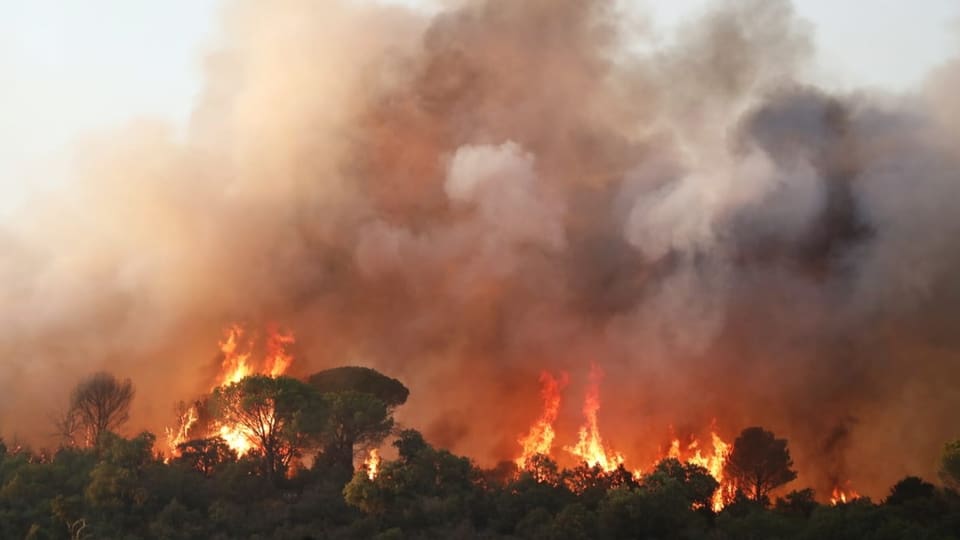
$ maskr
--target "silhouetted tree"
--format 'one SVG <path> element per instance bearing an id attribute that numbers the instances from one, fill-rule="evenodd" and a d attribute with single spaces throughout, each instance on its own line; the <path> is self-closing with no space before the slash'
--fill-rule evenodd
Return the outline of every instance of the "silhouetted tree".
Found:
<path id="1" fill-rule="evenodd" d="M 944 483 L 956 489 L 960 489 L 960 439 L 956 439 L 945 444 L 940 461 L 939 476 Z"/>
<path id="2" fill-rule="evenodd" d="M 97 444 L 103 434 L 117 429 L 129 419 L 129 411 L 135 392 L 131 379 L 120 380 L 110 373 L 98 372 L 79 383 L 72 392 L 67 413 L 61 420 L 61 428 L 66 431 L 81 430 L 87 445 Z"/>
<path id="3" fill-rule="evenodd" d="M 318 372 L 308 377 L 308 382 L 321 393 L 335 393 L 352 391 L 372 395 L 381 401 L 391 411 L 406 402 L 410 391 L 399 381 L 370 368 L 353 366 L 345 366 Z"/>
<path id="4" fill-rule="evenodd" d="M 643 477 L 643 485 L 649 489 L 657 490 L 666 484 L 668 480 L 676 481 L 692 507 L 699 508 L 710 508 L 712 496 L 719 486 L 718 482 L 710 474 L 708 470 L 701 466 L 688 463 L 683 463 L 675 458 L 668 458 L 659 462 L 654 470 Z"/>
<path id="5" fill-rule="evenodd" d="M 535 454 L 526 461 L 523 471 L 531 476 L 537 482 L 559 487 L 562 481 L 559 468 L 556 462 L 547 455 L 543 454 Z"/>
<path id="6" fill-rule="evenodd" d="M 390 432 L 394 424 L 393 420 L 384 402 L 370 394 L 352 391 L 323 394 L 323 399 L 329 412 L 329 422 L 323 434 L 324 448 L 324 458 L 330 463 L 353 474 L 354 452 L 358 445 L 373 446 L 378 445 Z"/>
<path id="7" fill-rule="evenodd" d="M 742 431 L 739 437 L 735 440 L 734 445 L 725 467 L 725 474 L 736 481 L 737 485 L 750 498 L 757 503 L 768 504 L 770 491 L 795 479 L 798 474 L 791 468 L 793 464 L 787 445 L 786 439 L 777 439 L 772 432 L 767 431 L 760 427 L 751 427 Z"/>
<path id="8" fill-rule="evenodd" d="M 359 448 L 366 448 L 379 445 L 390 432 L 393 427 L 392 411 L 405 402 L 409 394 L 408 389 L 398 380 L 388 377 L 370 368 L 347 366 L 318 372 L 308 378 L 309 383 L 322 394 L 330 412 L 330 423 L 324 434 L 323 453 L 322 460 L 336 469 L 347 472 L 345 480 L 352 476 L 355 451 Z"/>
<path id="9" fill-rule="evenodd" d="M 815 499 L 815 493 L 813 489 L 807 488 L 802 490 L 789 492 L 782 498 L 777 498 L 775 504 L 775 508 L 778 512 L 789 515 L 801 516 L 807 519 L 819 505 Z"/>
<path id="10" fill-rule="evenodd" d="M 54 435 L 58 438 L 61 447 L 74 447 L 80 445 L 83 441 L 77 441 L 78 437 L 82 436 L 81 432 L 80 417 L 78 413 L 69 406 L 61 412 L 56 414 L 53 420 L 55 431 Z"/>
<path id="11" fill-rule="evenodd" d="M 934 497 L 936 491 L 934 485 L 915 476 L 908 476 L 896 483 L 891 489 L 890 494 L 883 503 L 890 505 L 901 505 L 919 499 L 928 499 Z"/>
<path id="12" fill-rule="evenodd" d="M 186 465 L 207 477 L 211 477 L 218 468 L 226 463 L 235 462 L 238 457 L 236 452 L 220 436 L 208 438 L 191 440 L 177 445 L 178 456 L 173 462 Z"/>

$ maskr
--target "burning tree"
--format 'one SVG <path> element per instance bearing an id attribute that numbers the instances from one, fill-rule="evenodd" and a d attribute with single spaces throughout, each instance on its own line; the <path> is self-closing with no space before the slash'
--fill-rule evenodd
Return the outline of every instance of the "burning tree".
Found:
<path id="1" fill-rule="evenodd" d="M 224 336 L 218 344 L 220 352 L 218 359 L 220 370 L 211 386 L 211 393 L 218 388 L 238 382 L 248 376 L 257 374 L 272 377 L 283 375 L 293 361 L 293 356 L 287 349 L 296 341 L 292 333 L 282 331 L 275 325 L 268 325 L 262 344 L 258 346 L 261 336 L 259 332 L 248 332 L 242 324 L 231 324 L 224 331 Z M 209 396 L 203 396 L 190 403 L 180 402 L 177 406 L 177 425 L 166 429 L 169 452 L 173 457 L 179 456 L 181 444 L 190 440 L 220 437 L 241 457 L 253 447 L 246 433 L 232 424 L 220 422 L 210 416 Z"/>
<path id="2" fill-rule="evenodd" d="M 287 470 L 292 460 L 301 456 L 304 449 L 311 445 L 326 423 L 327 412 L 323 402 L 312 387 L 294 378 L 253 375 L 214 390 L 211 402 L 216 420 L 235 437 L 242 439 L 261 458 L 264 472 L 268 477 L 274 479 L 282 476 Z"/>
<path id="3" fill-rule="evenodd" d="M 790 468 L 793 464 L 787 445 L 786 439 L 776 439 L 773 433 L 760 427 L 751 427 L 743 430 L 735 441 L 724 471 L 748 497 L 757 502 L 767 503 L 770 491 L 795 479 L 798 473 Z"/>

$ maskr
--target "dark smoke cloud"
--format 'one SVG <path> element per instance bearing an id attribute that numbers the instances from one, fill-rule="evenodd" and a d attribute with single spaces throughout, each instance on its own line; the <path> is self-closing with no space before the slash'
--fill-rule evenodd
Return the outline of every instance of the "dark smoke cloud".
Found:
<path id="1" fill-rule="evenodd" d="M 537 373 L 543 369 L 572 373 L 558 426 L 558 448 L 575 437 L 581 396 L 591 361 L 605 368 L 601 421 L 605 439 L 643 466 L 672 432 L 703 434 L 713 420 L 728 439 L 746 425 L 762 424 L 789 438 L 804 483 L 826 491 L 845 474 L 857 489 L 876 496 L 903 473 L 931 474 L 937 447 L 956 432 L 960 288 L 957 284 L 960 112 L 955 96 L 960 67 L 944 66 L 915 94 L 892 97 L 864 93 L 835 95 L 804 80 L 813 48 L 808 29 L 785 0 L 721 1 L 666 44 L 625 24 L 638 17 L 609 2 L 575 0 L 469 1 L 431 16 L 395 8 L 289 0 L 267 3 L 235 1 L 224 10 L 224 42 L 207 60 L 207 80 L 188 134 L 182 141 L 162 126 L 138 124 L 90 141 L 80 150 L 75 183 L 38 201 L 1 229 L 0 419 L 4 434 L 44 442 L 46 418 L 80 376 L 102 368 L 133 378 L 139 389 L 133 423 L 158 432 L 173 419 L 173 404 L 209 388 L 220 330 L 228 321 L 275 322 L 297 331 L 298 374 L 349 362 L 374 366 L 402 379 L 413 389 L 400 420 L 485 465 L 516 455 L 516 439 L 538 415 Z"/>

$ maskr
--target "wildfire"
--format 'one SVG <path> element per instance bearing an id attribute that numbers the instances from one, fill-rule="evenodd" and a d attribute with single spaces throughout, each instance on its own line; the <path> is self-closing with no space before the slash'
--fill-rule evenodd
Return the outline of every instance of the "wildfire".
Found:
<path id="1" fill-rule="evenodd" d="M 292 333 L 283 334 L 277 328 L 271 327 L 268 333 L 267 345 L 265 363 L 263 372 L 271 377 L 277 377 L 283 375 L 293 362 L 293 355 L 287 352 L 287 348 L 295 343 L 295 339 Z"/>
<path id="2" fill-rule="evenodd" d="M 583 409 L 585 420 L 578 433 L 578 440 L 575 445 L 562 447 L 567 451 L 591 466 L 597 466 L 607 473 L 615 470 L 626 461 L 624 455 L 605 446 L 598 427 L 598 413 L 600 406 L 599 386 L 604 373 L 594 364 L 591 368 Z M 732 445 L 724 441 L 713 428 L 708 449 L 695 438 L 685 445 L 681 445 L 680 438 L 673 439 L 668 450 L 662 453 L 656 461 L 668 458 L 674 458 L 682 462 L 703 467 L 720 484 L 711 501 L 711 509 L 719 512 L 734 496 L 737 487 L 724 476 L 724 470 Z M 560 393 L 567 383 L 567 377 L 564 373 L 559 379 L 544 371 L 540 377 L 543 412 L 531 428 L 527 436 L 519 439 L 522 454 L 514 461 L 521 470 L 535 454 L 549 455 L 556 435 L 553 425 L 557 417 L 561 398 Z M 637 469 L 632 473 L 636 479 L 642 478 L 642 470 Z"/>
<path id="3" fill-rule="evenodd" d="M 242 326 L 235 324 L 227 328 L 225 339 L 218 343 L 223 357 L 221 370 L 217 383 L 213 385 L 213 388 L 235 383 L 252 374 L 252 369 L 248 362 L 251 355 L 254 344 L 252 340 L 248 340 L 245 347 L 240 348 L 244 330 Z"/>
<path id="4" fill-rule="evenodd" d="M 253 446 L 252 440 L 253 434 L 249 429 L 244 426 L 236 425 L 221 425 L 217 433 L 237 454 L 238 456 L 242 456 L 249 452 Z M 274 412 L 271 408 L 271 417 Z"/>
<path id="5" fill-rule="evenodd" d="M 832 491 L 830 499 L 830 503 L 835 506 L 841 504 L 845 504 L 861 497 L 857 492 L 850 488 L 849 489 L 849 482 L 847 487 L 835 486 Z"/>
<path id="6" fill-rule="evenodd" d="M 566 386 L 568 378 L 565 372 L 559 378 L 555 378 L 549 372 L 543 371 L 540 376 L 541 394 L 543 402 L 543 411 L 540 417 L 531 427 L 527 435 L 518 440 L 522 450 L 521 456 L 514 460 L 519 469 L 523 469 L 530 458 L 537 454 L 549 455 L 555 436 L 553 425 L 557 417 L 560 405 L 560 391 Z"/>
<path id="7" fill-rule="evenodd" d="M 283 333 L 274 327 L 268 327 L 263 359 L 258 370 L 252 360 L 255 352 L 256 336 L 245 337 L 246 331 L 242 325 L 233 324 L 225 329 L 223 339 L 218 343 L 222 357 L 220 370 L 210 391 L 218 387 L 235 383 L 248 376 L 258 373 L 274 377 L 284 374 L 293 361 L 293 356 L 286 349 L 296 341 L 292 333 Z M 200 416 L 196 403 L 182 411 L 179 416 L 177 429 L 166 429 L 172 455 L 176 455 L 178 445 L 196 436 L 208 437 L 219 436 L 239 455 L 244 455 L 253 448 L 252 435 L 247 427 L 236 425 L 224 425 L 220 424 L 207 426 L 207 432 L 203 434 L 191 433 L 197 425 Z"/>
<path id="8" fill-rule="evenodd" d="M 177 428 L 166 428 L 166 433 L 171 449 L 175 451 L 178 445 L 188 440 L 188 435 L 191 430 L 199 419 L 198 411 L 196 405 L 187 406 L 183 405 L 178 418 Z"/>
<path id="9" fill-rule="evenodd" d="M 583 409 L 585 424 L 579 429 L 579 440 L 575 446 L 564 446 L 565 450 L 578 457 L 591 466 L 598 466 L 606 472 L 615 471 L 624 461 L 624 456 L 618 452 L 609 451 L 605 448 L 598 427 L 597 414 L 600 407 L 599 390 L 599 385 L 603 377 L 603 371 L 598 367 L 592 364 L 589 379 L 589 383 Z"/>
<path id="10" fill-rule="evenodd" d="M 364 461 L 364 465 L 366 469 L 368 478 L 371 480 L 375 480 L 379 473 L 380 464 L 382 459 L 379 454 L 378 449 L 374 448 L 369 451 L 369 455 Z"/>
<path id="11" fill-rule="evenodd" d="M 689 464 L 697 465 L 706 469 L 713 478 L 718 482 L 719 486 L 713 496 L 711 506 L 713 510 L 719 512 L 734 496 L 737 487 L 731 482 L 724 479 L 724 468 L 732 446 L 721 439 L 715 432 L 711 432 L 711 442 L 712 448 L 710 454 L 704 454 L 697 439 L 693 439 L 686 447 L 685 452 L 681 451 L 680 439 L 674 439 L 667 456 Z"/>

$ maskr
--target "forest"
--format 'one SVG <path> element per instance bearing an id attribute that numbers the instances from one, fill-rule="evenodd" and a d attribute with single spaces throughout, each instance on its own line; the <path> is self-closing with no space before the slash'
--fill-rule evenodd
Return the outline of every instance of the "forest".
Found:
<path id="1" fill-rule="evenodd" d="M 639 475 L 620 466 L 607 472 L 596 463 L 561 469 L 548 455 L 535 454 L 520 465 L 508 460 L 491 469 L 480 468 L 470 459 L 433 446 L 416 429 L 400 429 L 392 414 L 410 395 L 404 383 L 369 368 L 343 367 L 320 371 L 303 380 L 284 376 L 251 375 L 218 387 L 197 403 L 195 425 L 203 424 L 214 436 L 180 441 L 172 451 L 164 451 L 153 432 L 121 437 L 136 392 L 132 381 L 104 372 L 92 374 L 74 387 L 67 410 L 55 420 L 61 443 L 55 451 L 37 450 L 10 444 L 0 444 L 0 537 L 34 539 L 176 539 L 519 538 L 542 539 L 634 538 L 665 539 L 945 539 L 960 538 L 960 439 L 944 444 L 938 485 L 912 475 L 897 482 L 880 501 L 862 497 L 826 503 L 812 490 L 790 486 L 796 476 L 787 441 L 760 427 L 745 428 L 735 440 L 722 472 L 737 488 L 715 505 L 719 483 L 703 466 L 670 458 Z M 375 449 L 392 447 L 397 458 L 382 461 Z"/>

